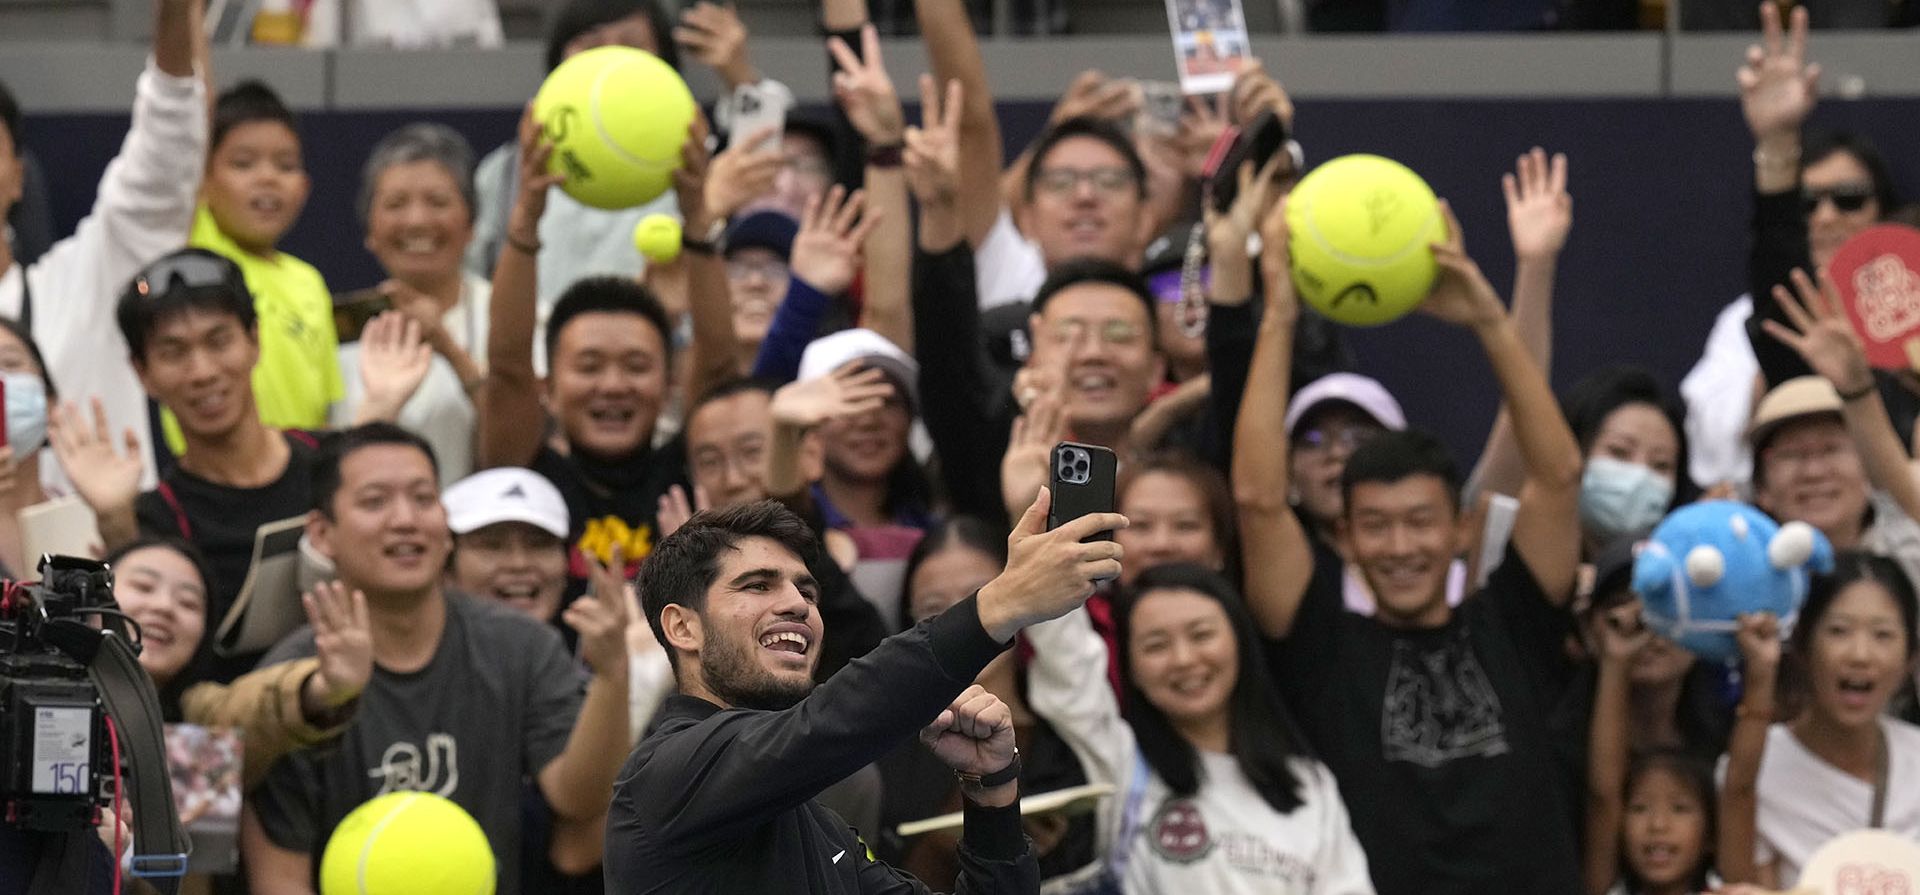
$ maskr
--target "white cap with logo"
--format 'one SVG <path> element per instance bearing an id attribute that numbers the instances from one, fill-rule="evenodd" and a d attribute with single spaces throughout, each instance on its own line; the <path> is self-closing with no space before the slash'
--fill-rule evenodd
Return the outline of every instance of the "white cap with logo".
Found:
<path id="1" fill-rule="evenodd" d="M 569 513 L 563 497 L 555 486 L 543 476 L 528 469 L 516 467 L 500 467 L 472 474 L 445 489 L 441 499 L 447 513 L 449 526 L 455 534 L 464 534 L 501 522 L 520 522 L 532 525 L 563 539 L 569 534 Z"/>

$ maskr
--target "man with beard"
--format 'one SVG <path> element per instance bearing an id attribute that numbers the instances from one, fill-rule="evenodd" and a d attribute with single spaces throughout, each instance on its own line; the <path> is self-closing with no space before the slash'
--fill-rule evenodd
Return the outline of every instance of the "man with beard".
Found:
<path id="1" fill-rule="evenodd" d="M 1025 627 L 1069 612 L 1091 593 L 1093 581 L 1119 575 L 1121 549 L 1113 541 L 1080 539 L 1127 524 L 1118 514 L 1094 514 L 1043 531 L 1050 498 L 1044 490 L 1009 538 L 1010 560 L 1004 573 L 939 616 L 891 638 L 814 690 L 811 672 L 823 631 L 815 607 L 819 588 L 804 562 L 815 540 L 799 517 L 767 501 L 698 515 L 655 548 L 640 572 L 639 586 L 647 618 L 674 665 L 680 691 L 661 710 L 659 728 L 634 751 L 619 775 L 608 817 L 606 859 L 608 889 L 623 892 L 924 892 L 919 881 L 880 862 L 840 818 L 812 801 L 820 790 L 892 750 L 913 731 L 959 775 L 966 798 L 964 838 L 959 848 L 960 892 L 1037 893 L 1039 872 L 1019 826 L 1017 759 L 1009 709 L 971 681 Z"/>

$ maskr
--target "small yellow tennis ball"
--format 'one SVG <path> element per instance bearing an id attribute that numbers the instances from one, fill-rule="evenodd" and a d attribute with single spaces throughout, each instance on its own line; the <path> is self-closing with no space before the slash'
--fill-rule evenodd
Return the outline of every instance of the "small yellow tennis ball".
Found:
<path id="1" fill-rule="evenodd" d="M 1415 172 L 1397 162 L 1375 155 L 1355 154 L 1330 160 L 1306 175 L 1289 195 L 1287 210 L 1293 279 L 1302 299 L 1328 318 L 1347 325 L 1372 326 L 1392 322 L 1417 307 L 1430 292 L 1437 270 L 1430 245 L 1446 238 L 1445 224 L 1433 191 Z"/>
<path id="2" fill-rule="evenodd" d="M 602 209 L 629 208 L 649 202 L 669 188 L 698 107 L 683 80 L 669 65 L 650 53 L 630 47 L 611 45 L 583 51 L 566 60 L 549 75 L 534 99 L 534 116 L 555 148 L 549 168 L 566 177 L 562 188 L 579 202 Z"/>
<path id="3" fill-rule="evenodd" d="M 633 241 L 638 252 L 649 261 L 659 263 L 670 263 L 677 258 L 681 250 L 682 228 L 677 220 L 667 214 L 657 213 L 648 215 L 638 222 L 633 233 Z"/>
<path id="4" fill-rule="evenodd" d="M 453 802 L 435 794 L 411 791 L 390 793 L 368 801 L 349 813 L 333 831 L 322 857 L 320 875 L 321 895 L 493 895 L 496 885 L 495 859 L 484 831 L 469 814 Z"/>

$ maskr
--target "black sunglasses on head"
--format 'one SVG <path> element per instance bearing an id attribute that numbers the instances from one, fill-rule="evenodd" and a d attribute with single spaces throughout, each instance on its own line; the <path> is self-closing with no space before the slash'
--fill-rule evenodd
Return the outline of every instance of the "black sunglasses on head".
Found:
<path id="1" fill-rule="evenodd" d="M 1870 185 L 1850 184 L 1824 189 L 1803 189 L 1801 198 L 1804 214 L 1811 215 L 1816 211 L 1823 200 L 1831 200 L 1838 211 L 1855 212 L 1862 210 L 1869 199 L 1874 198 L 1874 190 Z"/>

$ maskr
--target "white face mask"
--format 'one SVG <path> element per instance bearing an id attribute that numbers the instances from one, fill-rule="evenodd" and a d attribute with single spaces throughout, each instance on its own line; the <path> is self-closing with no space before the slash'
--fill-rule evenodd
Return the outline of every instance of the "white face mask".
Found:
<path id="1" fill-rule="evenodd" d="M 1675 483 L 1647 466 L 1606 457 L 1595 457 L 1588 460 L 1583 476 L 1579 502 L 1580 519 L 1587 531 L 1606 539 L 1647 533 L 1664 517 L 1672 500 Z"/>
<path id="2" fill-rule="evenodd" d="M 36 452 L 45 444 L 47 424 L 47 399 L 44 382 L 39 376 L 29 373 L 8 372 L 0 374 L 0 383 L 4 384 L 7 445 L 11 446 L 15 460 L 22 460 Z"/>

